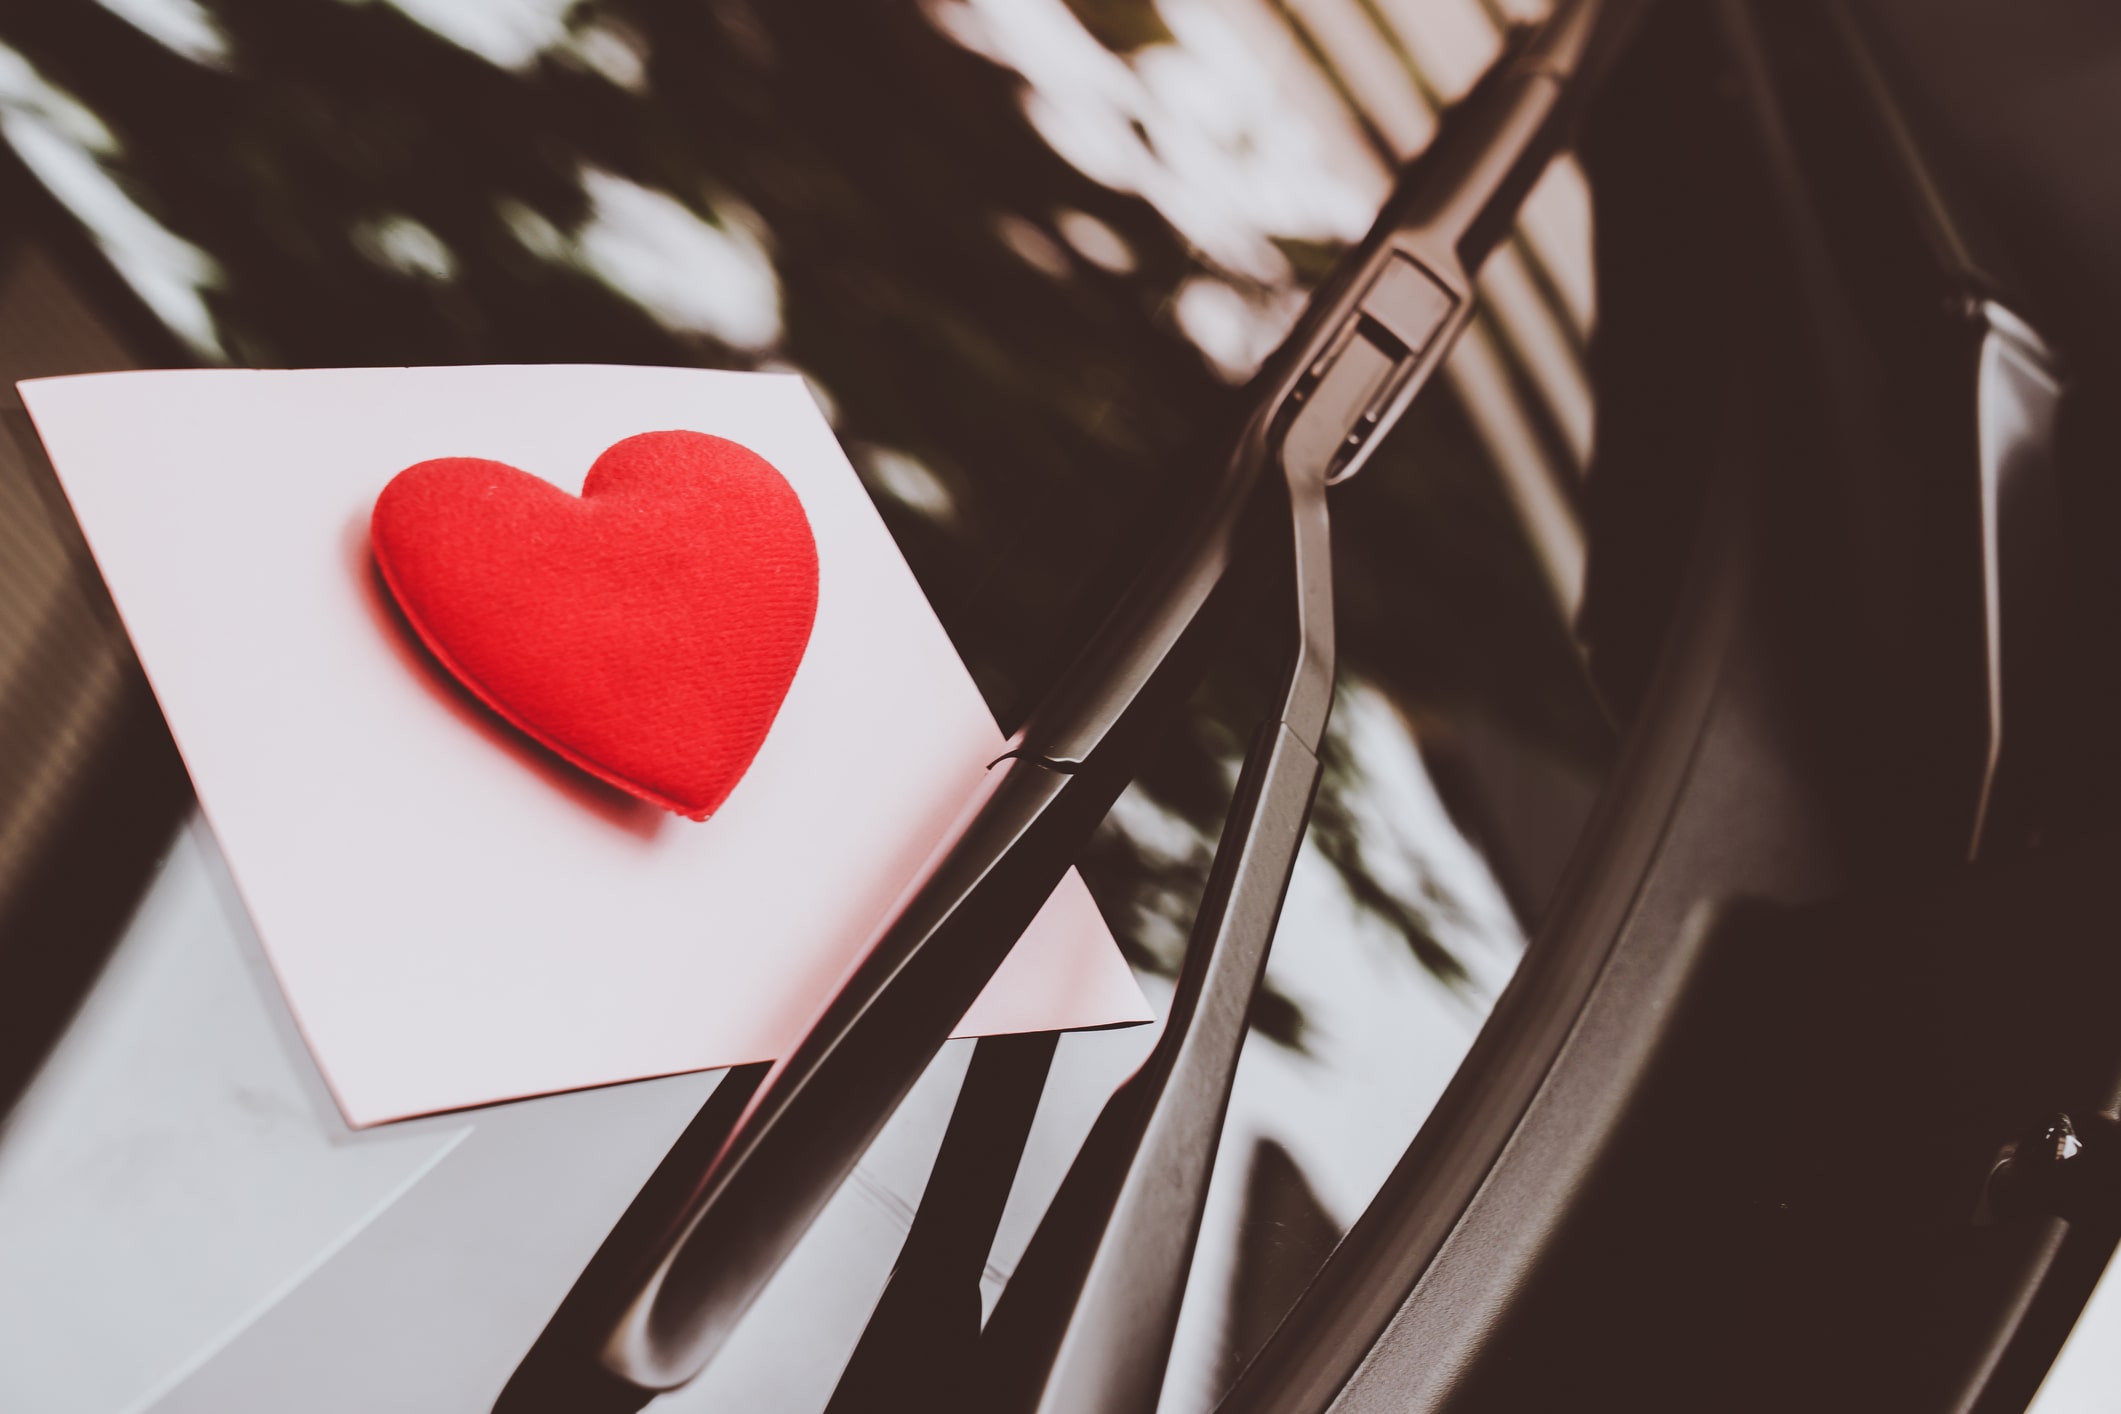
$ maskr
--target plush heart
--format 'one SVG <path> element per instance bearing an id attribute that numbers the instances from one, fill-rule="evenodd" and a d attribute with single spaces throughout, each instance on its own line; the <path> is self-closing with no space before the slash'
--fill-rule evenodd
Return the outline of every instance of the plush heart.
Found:
<path id="1" fill-rule="evenodd" d="M 575 765 L 658 806 L 701 820 L 718 808 L 752 762 L 778 712 L 807 646 L 818 601 L 818 558 L 809 523 L 793 488 L 768 461 L 735 442 L 694 432 L 665 430 L 622 439 L 595 460 L 578 498 L 507 464 L 472 458 L 431 459 L 400 471 L 379 495 L 370 523 L 375 561 L 407 620 L 443 666 L 501 716 Z"/>

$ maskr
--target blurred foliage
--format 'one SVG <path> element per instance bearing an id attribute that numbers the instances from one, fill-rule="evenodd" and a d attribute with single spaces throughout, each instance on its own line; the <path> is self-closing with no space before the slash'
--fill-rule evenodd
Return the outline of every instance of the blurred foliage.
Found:
<path id="1" fill-rule="evenodd" d="M 1108 48 L 1123 54 L 1129 54 L 1148 45 L 1171 40 L 1173 36 L 1151 0 L 1067 0 L 1069 7 L 1087 31 Z"/>
<path id="2" fill-rule="evenodd" d="M 757 367 L 758 357 L 665 327 L 564 252 L 591 212 L 581 173 L 593 167 L 673 196 L 707 222 L 757 228 L 779 276 L 785 334 L 771 359 L 799 366 L 821 386 L 907 558 L 1004 727 L 1014 727 L 1065 666 L 1176 517 L 1240 420 L 1242 394 L 1217 379 L 1168 317 L 1172 293 L 1203 266 L 1151 206 L 1096 184 L 1056 155 L 1024 116 L 1017 77 L 945 38 L 915 4 L 609 0 L 571 12 L 569 26 L 628 44 L 644 65 L 632 89 L 562 46 L 511 72 L 449 43 L 385 4 L 324 0 L 216 0 L 211 9 L 233 50 L 222 69 L 189 63 L 87 0 L 9 7 L 0 37 L 110 125 L 130 192 L 163 224 L 210 253 L 226 275 L 208 295 L 232 358 L 265 366 L 567 361 Z M 1344 498 L 1339 520 L 1341 645 L 1346 671 L 1384 687 L 1418 729 L 1476 713 L 1546 752 L 1596 768 L 1608 736 L 1510 513 L 1463 418 L 1440 387 Z M 1192 831 L 1188 848 L 1160 850 L 1109 824 L 1085 859 L 1086 875 L 1137 963 L 1173 968 L 1270 664 L 1266 637 L 1239 642 L 1136 788 Z M 1360 904 L 1387 922 L 1439 979 L 1466 975 L 1439 935 L 1440 897 L 1401 897 L 1379 882 L 1347 804 L 1363 766 L 1335 743 L 1312 837 Z M 400 215 L 431 230 L 454 260 L 446 279 L 392 269 L 359 234 Z M 1068 0 L 1090 31 L 1123 52 L 1169 37 L 1151 4 Z M 1053 222 L 1063 209 L 1093 214 L 1132 248 L 1132 269 L 1120 275 L 1072 256 Z M 895 497 L 862 448 L 882 448 L 923 465 L 951 498 L 947 516 Z M 1285 998 L 1267 997 L 1256 1020 L 1294 1045 L 1304 1018 Z M 1323 274 L 1335 251 L 1293 240 L 1281 247 L 1306 281 Z"/>

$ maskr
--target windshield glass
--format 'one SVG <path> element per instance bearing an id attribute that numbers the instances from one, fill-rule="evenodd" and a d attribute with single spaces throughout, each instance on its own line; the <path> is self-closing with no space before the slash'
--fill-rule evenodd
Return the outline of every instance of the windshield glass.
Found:
<path id="1" fill-rule="evenodd" d="M 736 0 L 681 6 L 563 0 L 311 0 L 262 6 L 172 0 L 85 1 L 19 9 L 0 23 L 0 124 L 23 188 L 45 192 L 170 341 L 140 357 L 275 366 L 571 361 L 784 369 L 804 373 L 1002 726 L 1013 729 L 1068 663 L 1223 455 L 1246 405 L 1243 388 L 1342 248 L 1365 231 L 1399 166 L 1502 51 L 1508 25 L 1543 11 L 1533 0 L 957 0 L 852 6 Z M 1341 678 L 1321 788 L 1238 1079 L 1164 1407 L 1209 1408 L 1375 1191 L 1446 1083 L 1535 930 L 1609 761 L 1615 737 L 1573 635 L 1586 563 L 1579 504 L 1596 432 L 1585 355 L 1594 325 L 1590 191 L 1567 157 L 1552 167 L 1480 279 L 1485 308 L 1430 391 L 1334 504 Z M 1239 640 L 1095 840 L 1083 872 L 1155 1003 L 1167 996 L 1260 694 L 1268 632 Z M 989 1268 L 990 1303 L 1081 1133 L 1056 1120 L 1039 1131 Z M 1058 1073 L 1117 1079 L 1145 1034 L 1068 1037 Z"/>

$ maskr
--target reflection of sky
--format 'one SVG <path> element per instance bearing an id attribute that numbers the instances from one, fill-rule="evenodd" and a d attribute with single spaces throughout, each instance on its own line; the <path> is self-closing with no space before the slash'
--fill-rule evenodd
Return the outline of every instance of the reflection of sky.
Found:
<path id="1" fill-rule="evenodd" d="M 577 262 L 672 331 L 705 334 L 737 349 L 761 351 L 777 341 L 781 332 L 780 288 L 769 255 L 743 214 L 733 213 L 717 226 L 674 197 L 590 167 L 582 173 L 582 185 L 591 202 L 591 217 L 573 238 Z"/>
<path id="2" fill-rule="evenodd" d="M 936 473 L 920 460 L 903 452 L 887 448 L 868 447 L 857 450 L 856 463 L 866 483 L 926 518 L 944 524 L 954 523 L 957 516 L 955 499 L 948 487 Z"/>
<path id="3" fill-rule="evenodd" d="M 2121 1260 L 2107 1270 L 2026 1414 L 2121 1414 Z"/>
<path id="4" fill-rule="evenodd" d="M 523 246 L 542 259 L 578 267 L 636 305 L 673 333 L 706 335 L 734 349 L 761 353 L 777 343 L 782 333 L 781 288 L 756 217 L 739 207 L 717 212 L 718 224 L 671 195 L 594 167 L 584 167 L 579 181 L 591 204 L 588 218 L 574 233 L 563 233 L 541 214 L 518 202 L 502 202 L 500 214 Z"/>
<path id="5" fill-rule="evenodd" d="M 378 264 L 402 274 L 444 281 L 455 278 L 456 258 L 438 235 L 422 223 L 407 215 L 395 213 L 357 226 L 354 235 L 356 247 Z"/>
<path id="6" fill-rule="evenodd" d="M 1340 177 L 1318 145 L 1318 133 L 1278 108 L 1275 75 L 1205 0 L 1169 0 L 1158 8 L 1177 39 L 1124 59 L 1099 44 L 1061 0 L 948 0 L 933 11 L 939 24 L 958 41 L 1024 75 L 1026 115 L 1055 151 L 1091 178 L 1115 190 L 1144 196 L 1212 263 L 1251 280 L 1273 282 L 1288 279 L 1288 265 L 1269 238 L 1273 235 L 1346 240 L 1360 235 L 1375 210 L 1378 193 Z"/>

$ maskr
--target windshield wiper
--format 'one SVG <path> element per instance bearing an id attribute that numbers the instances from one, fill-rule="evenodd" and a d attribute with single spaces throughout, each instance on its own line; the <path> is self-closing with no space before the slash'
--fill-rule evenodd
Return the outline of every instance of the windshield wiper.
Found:
<path id="1" fill-rule="evenodd" d="M 767 1073 L 676 1216 L 666 1223 L 604 1313 L 578 1314 L 582 1356 L 640 1392 L 677 1387 L 707 1363 L 883 1127 L 1131 779 L 1138 756 L 1200 678 L 1220 626 L 1245 596 L 1279 583 L 1294 611 L 1280 711 L 1252 741 L 1160 1044 L 1101 1116 L 981 1340 L 992 1408 L 1111 1410 L 1154 1408 L 1246 1020 L 1307 819 L 1335 682 L 1327 487 L 1358 470 L 1443 360 L 1472 314 L 1472 278 L 1565 136 L 1603 0 L 1570 0 L 1452 112 L 1431 148 L 1406 172 L 1367 238 L 1344 258 L 1255 383 L 1258 393 L 1234 451 L 1176 552 L 1143 580 L 994 766 L 955 833 L 793 1050 Z"/>

